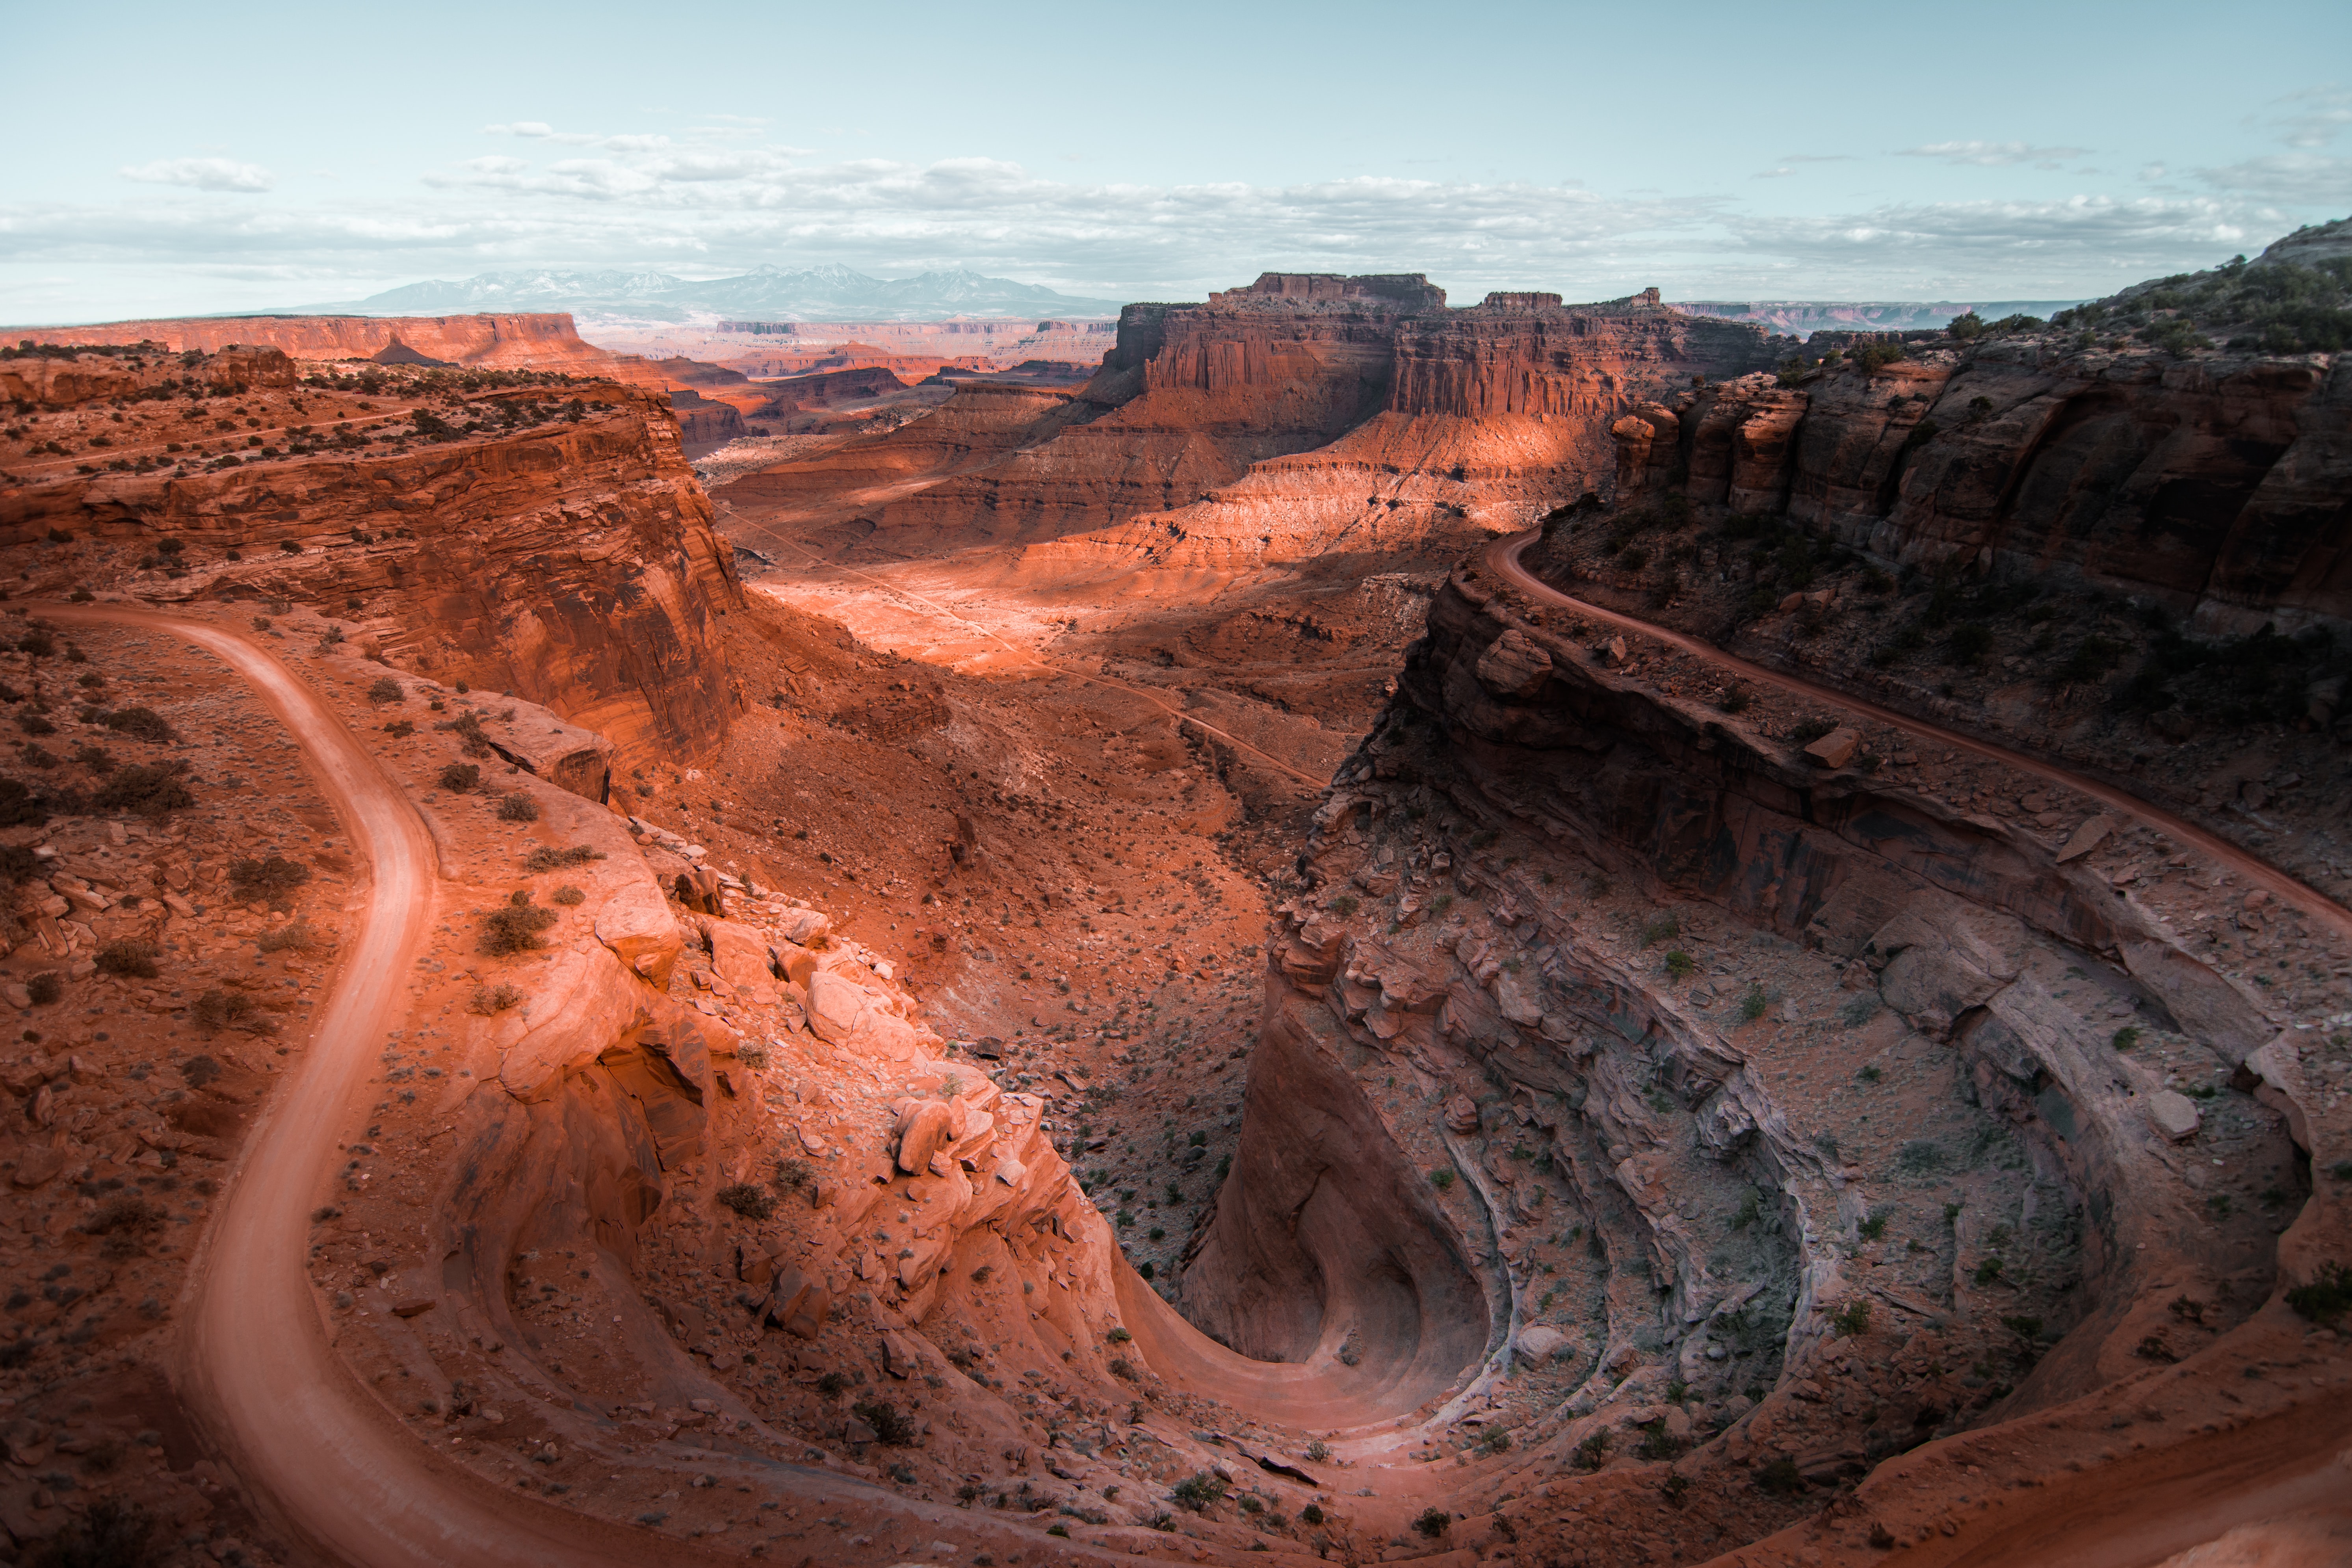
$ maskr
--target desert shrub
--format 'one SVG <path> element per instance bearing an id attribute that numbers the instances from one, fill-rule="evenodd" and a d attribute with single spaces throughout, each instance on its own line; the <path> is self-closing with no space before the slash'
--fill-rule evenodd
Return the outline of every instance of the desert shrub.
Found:
<path id="1" fill-rule="evenodd" d="M 1512 1445 L 1510 1434 L 1507 1430 L 1497 1427 L 1488 1429 L 1482 1434 L 1477 1444 L 1478 1450 L 1484 1455 L 1492 1456 L 1508 1451 Z"/>
<path id="2" fill-rule="evenodd" d="M 134 707 L 109 711 L 102 720 L 106 727 L 152 743 L 171 743 L 178 740 L 176 732 L 167 721 L 151 709 L 143 706 Z"/>
<path id="3" fill-rule="evenodd" d="M 56 731 L 55 724 L 39 713 L 28 712 L 17 716 L 17 726 L 26 734 L 40 736 L 54 734 Z"/>
<path id="4" fill-rule="evenodd" d="M 1680 932 L 1678 919 L 1670 913 L 1646 921 L 1641 930 L 1640 945 L 1644 948 L 1678 936 Z"/>
<path id="5" fill-rule="evenodd" d="M 1125 1381 L 1136 1381 L 1139 1375 L 1134 1366 L 1123 1358 L 1112 1358 L 1108 1363 L 1108 1370 L 1114 1375 Z"/>
<path id="6" fill-rule="evenodd" d="M 413 735 L 415 731 L 415 727 L 413 721 L 404 719 L 388 722 L 382 727 L 382 731 L 395 739 L 404 739 Z"/>
<path id="7" fill-rule="evenodd" d="M 96 956 L 96 965 L 100 973 L 127 978 L 155 978 L 161 973 L 154 961 L 158 949 L 152 943 L 132 939 L 120 939 L 105 944 Z"/>
<path id="8" fill-rule="evenodd" d="M 814 1171 L 806 1162 L 796 1158 L 779 1160 L 770 1184 L 777 1192 L 805 1191 L 814 1179 Z M 983 1278 L 982 1273 L 974 1273 L 975 1279 Z"/>
<path id="9" fill-rule="evenodd" d="M 2055 673 L 2055 679 L 2067 683 L 2085 683 L 2098 680 L 2117 664 L 2127 650 L 2123 642 L 2093 635 L 2083 639 Z"/>
<path id="10" fill-rule="evenodd" d="M 47 823 L 50 815 L 45 804 L 27 785 L 16 779 L 0 778 L 0 826 L 38 826 Z"/>
<path id="11" fill-rule="evenodd" d="M 207 1055 L 197 1055 L 182 1063 L 180 1068 L 184 1080 L 190 1089 L 202 1089 L 217 1079 L 221 1075 L 222 1069 L 218 1062 Z"/>
<path id="12" fill-rule="evenodd" d="M 1414 1518 L 1412 1524 L 1415 1531 L 1427 1539 L 1433 1540 L 1448 1531 L 1451 1522 L 1451 1515 L 1443 1508 L 1432 1507 Z"/>
<path id="13" fill-rule="evenodd" d="M 722 1205 L 746 1219 L 761 1220 L 770 1217 L 774 1210 L 775 1199 L 770 1193 L 751 1184 L 739 1182 L 721 1188 L 716 1194 L 716 1200 Z"/>
<path id="14" fill-rule="evenodd" d="M 1716 703 L 1719 710 L 1727 713 L 1737 714 L 1747 710 L 1753 703 L 1752 695 L 1743 687 L 1734 685 L 1726 689 Z"/>
<path id="15" fill-rule="evenodd" d="M 137 764 L 115 769 L 91 797 L 91 805 L 100 811 L 125 811 L 154 819 L 194 805 L 194 796 L 182 778 L 185 763 L 176 763 L 161 764 Z"/>
<path id="16" fill-rule="evenodd" d="M 555 904 L 569 907 L 582 905 L 585 900 L 585 893 L 575 886 L 567 884 L 557 889 L 551 896 L 551 901 Z"/>
<path id="17" fill-rule="evenodd" d="M 1344 917 L 1352 915 L 1360 906 L 1360 900 L 1352 894 L 1342 894 L 1333 899 L 1328 906 L 1332 912 Z"/>
<path id="18" fill-rule="evenodd" d="M 81 1228 L 88 1234 L 102 1236 L 121 1233 L 142 1233 L 161 1228 L 168 1217 L 167 1212 L 159 1205 L 151 1205 L 142 1197 L 127 1194 L 111 1198 L 85 1221 Z"/>
<path id="19" fill-rule="evenodd" d="M 1858 1222 L 1858 1233 L 1865 1240 L 1877 1240 L 1883 1237 L 1886 1226 L 1892 1215 L 1892 1211 L 1883 1208 L 1874 1210 L 1864 1218 Z M 1863 1303 L 1866 1310 L 1867 1303 Z"/>
<path id="20" fill-rule="evenodd" d="M 1940 1145 L 1930 1140 L 1909 1141 L 1901 1147 L 1896 1158 L 1897 1170 L 1906 1174 L 1926 1174 L 1940 1168 L 1944 1160 L 1944 1152 Z"/>
<path id="21" fill-rule="evenodd" d="M 487 955 L 503 956 L 541 947 L 538 933 L 556 924 L 559 918 L 554 910 L 531 905 L 528 891 L 516 893 L 509 904 L 483 914 L 477 949 Z"/>
<path id="22" fill-rule="evenodd" d="M 77 746 L 74 754 L 74 761 L 92 772 L 102 775 L 112 773 L 118 765 L 116 760 L 101 747 L 85 742 Z M 26 751 L 28 756 L 36 748 L 28 746 Z"/>
<path id="23" fill-rule="evenodd" d="M 532 875 L 570 868 L 606 858 L 603 853 L 584 845 L 560 849 L 542 847 L 535 848 L 525 859 L 525 870 Z"/>
<path id="24" fill-rule="evenodd" d="M 310 879 L 310 867 L 274 854 L 263 859 L 239 858 L 232 861 L 229 871 L 232 892 L 240 903 L 267 900 L 273 909 L 290 908 L 290 893 Z"/>
<path id="25" fill-rule="evenodd" d="M 2288 1289 L 2285 1293 L 2286 1302 L 2293 1310 L 2308 1320 L 2331 1326 L 2352 1309 L 2352 1268 L 2333 1261 L 2321 1265 L 2312 1281 Z"/>
<path id="26" fill-rule="evenodd" d="M 1450 1189 L 1455 1179 L 1455 1173 L 1450 1168 L 1440 1168 L 1429 1172 L 1429 1179 L 1433 1186 L 1443 1192 Z"/>
<path id="27" fill-rule="evenodd" d="M 1667 1431 L 1664 1417 L 1658 1417 L 1642 1426 L 1643 1437 L 1637 1447 L 1638 1458 L 1652 1461 L 1671 1460 L 1678 1457 L 1683 1450 L 1683 1441 Z"/>
<path id="28" fill-rule="evenodd" d="M 156 1522 L 143 1509 L 110 1497 L 97 1498 L 79 1520 L 70 1518 L 28 1561 L 37 1568 L 146 1568 L 163 1560 L 152 1542 Z"/>
<path id="29" fill-rule="evenodd" d="M 877 1440 L 886 1447 L 909 1447 L 915 1442 L 919 1435 L 915 1423 L 899 1412 L 893 1404 L 886 1401 L 866 1401 L 855 1404 L 852 1411 L 876 1432 Z"/>
<path id="30" fill-rule="evenodd" d="M 51 1005 L 59 1001 L 63 994 L 62 977 L 58 973 L 52 971 L 37 973 L 26 982 L 28 994 L 35 1005 Z"/>
<path id="31" fill-rule="evenodd" d="M 827 1397 L 835 1397 L 849 1386 L 847 1377 L 838 1371 L 829 1371 L 820 1375 L 815 1385 L 820 1394 Z"/>
<path id="32" fill-rule="evenodd" d="M 390 677 L 379 679 L 371 684 L 366 694 L 371 703 L 386 704 L 404 701 L 405 690 L 398 680 Z"/>
<path id="33" fill-rule="evenodd" d="M 0 845 L 0 881 L 11 886 L 22 885 L 39 872 L 42 863 L 29 847 L 17 845 Z"/>
<path id="34" fill-rule="evenodd" d="M 1994 647 L 1994 635 L 1990 627 L 1980 623 L 1966 622 L 1954 627 L 1948 637 L 1948 647 L 1953 662 L 1965 668 L 1976 668 L 1981 665 Z"/>
<path id="35" fill-rule="evenodd" d="M 190 1009 L 191 1020 L 202 1030 L 211 1034 L 230 1026 L 252 1033 L 274 1033 L 276 1026 L 252 998 L 236 992 L 211 990 L 199 996 Z"/>
<path id="36" fill-rule="evenodd" d="M 468 1003 L 468 1010 L 478 1015 L 488 1016 L 512 1008 L 523 999 L 523 993 L 511 984 L 501 984 L 494 987 L 480 987 L 474 992 Z"/>
<path id="37" fill-rule="evenodd" d="M 1171 1488 L 1171 1499 L 1180 1507 L 1197 1513 L 1202 1511 L 1225 1496 L 1225 1485 L 1209 1471 L 1198 1471 Z"/>
<path id="38" fill-rule="evenodd" d="M 1806 1483 L 1792 1458 L 1784 1455 L 1776 1458 L 1757 1470 L 1754 1483 L 1761 1489 L 1777 1496 L 1792 1496 L 1805 1490 Z"/>
<path id="39" fill-rule="evenodd" d="M 480 768 L 471 763 L 452 763 L 444 766 L 438 776 L 438 784 L 443 789 L 458 794 L 469 793 L 478 786 L 480 781 Z"/>
<path id="40" fill-rule="evenodd" d="M 1611 1443 L 1611 1433 L 1604 1428 L 1591 1433 L 1578 1444 L 1573 1453 L 1572 1461 L 1579 1469 L 1597 1470 L 1605 1460 Z"/>
<path id="41" fill-rule="evenodd" d="M 1759 984 L 1752 984 L 1742 997 L 1739 1005 L 1739 1015 L 1744 1021 L 1753 1021 L 1763 1016 L 1769 1005 L 1769 999 Z"/>
<path id="42" fill-rule="evenodd" d="M 2131 1050 L 2142 1037 L 2143 1031 L 2136 1026 L 2125 1026 L 2116 1030 L 2111 1037 L 2111 1047 L 2119 1051 Z"/>
<path id="43" fill-rule="evenodd" d="M 500 821 L 524 823 L 536 822 L 541 815 L 537 803 L 527 794 L 518 791 L 508 795 L 502 798 L 496 814 Z"/>
<path id="44" fill-rule="evenodd" d="M 266 952 L 286 951 L 310 952 L 325 945 L 323 937 L 304 920 L 295 920 L 276 930 L 263 933 L 257 941 L 257 950 Z"/>
<path id="45" fill-rule="evenodd" d="M 1874 344 L 1856 349 L 1850 359 L 1853 366 L 1865 374 L 1870 374 L 1904 359 L 1906 353 L 1900 344 Z"/>
<path id="46" fill-rule="evenodd" d="M 1677 980 L 1685 979 L 1696 973 L 1697 966 L 1695 959 L 1686 952 L 1677 949 L 1668 952 L 1664 961 L 1664 969 L 1670 977 Z"/>

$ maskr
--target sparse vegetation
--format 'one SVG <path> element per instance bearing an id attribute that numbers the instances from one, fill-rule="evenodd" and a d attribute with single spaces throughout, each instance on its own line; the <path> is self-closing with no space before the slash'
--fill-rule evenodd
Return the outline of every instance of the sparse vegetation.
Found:
<path id="1" fill-rule="evenodd" d="M 468 793 L 479 785 L 481 775 L 479 767 L 476 764 L 453 762 L 445 765 L 437 775 L 440 788 L 457 794 Z"/>
<path id="2" fill-rule="evenodd" d="M 1832 1325 L 1842 1337 L 1855 1337 L 1866 1332 L 1870 1325 L 1872 1307 L 1868 1298 L 1857 1296 L 1851 1299 L 1831 1315 Z"/>
<path id="3" fill-rule="evenodd" d="M 106 944 L 100 950 L 95 962 L 100 973 L 124 978 L 155 978 L 161 973 L 155 961 L 159 950 L 153 943 L 133 939 L 119 939 Z"/>
<path id="4" fill-rule="evenodd" d="M 2290 1308 L 2305 1318 L 2331 1327 L 2352 1309 L 2352 1268 L 2332 1261 L 2321 1264 L 2311 1281 L 2287 1289 L 2284 1298 Z"/>
<path id="5" fill-rule="evenodd" d="M 195 798 L 183 779 L 184 762 L 116 767 L 91 798 L 92 806 L 102 812 L 125 812 L 153 818 L 193 805 Z"/>
<path id="6" fill-rule="evenodd" d="M 716 1202 L 744 1218 L 757 1220 L 768 1219 L 774 1212 L 775 1199 L 768 1191 L 749 1183 L 736 1183 L 721 1188 L 716 1194 Z"/>
<path id="7" fill-rule="evenodd" d="M 1441 1508 L 1432 1507 L 1414 1518 L 1412 1522 L 1414 1530 L 1425 1538 L 1433 1541 L 1448 1532 L 1452 1521 L 1450 1513 Z"/>
<path id="8" fill-rule="evenodd" d="M 504 956 L 541 947 L 539 933 L 555 925 L 559 918 L 554 910 L 533 905 L 527 890 L 514 894 L 508 904 L 485 913 L 481 920 L 477 950 L 490 956 Z"/>
<path id="9" fill-rule="evenodd" d="M 887 1401 L 861 1401 L 853 1405 L 853 1413 L 873 1429 L 879 1443 L 886 1447 L 901 1447 L 913 1446 L 919 1434 L 916 1423 L 899 1412 L 894 1405 Z"/>
<path id="10" fill-rule="evenodd" d="M 1179 1507 L 1196 1513 L 1203 1511 L 1225 1495 L 1225 1485 L 1209 1471 L 1198 1471 L 1171 1488 L 1171 1498 Z"/>
<path id="11" fill-rule="evenodd" d="M 605 858 L 604 854 L 585 844 L 560 849 L 542 847 L 532 850 L 524 862 L 526 872 L 539 874 L 570 868 Z"/>
<path id="12" fill-rule="evenodd" d="M 310 867 L 274 854 L 267 858 L 239 858 L 233 860 L 228 871 L 233 896 L 240 902 L 267 901 L 272 909 L 290 910 L 292 891 L 310 879 Z"/>
<path id="13" fill-rule="evenodd" d="M 1738 1004 L 1739 1015 L 1743 1021 L 1752 1022 L 1762 1017 L 1769 1006 L 1769 998 L 1760 984 L 1751 984 Z"/>
<path id="14" fill-rule="evenodd" d="M 1690 953 L 1679 949 L 1669 952 L 1665 956 L 1663 966 L 1665 973 L 1672 978 L 1678 981 L 1689 978 L 1697 972 L 1697 963 Z"/>
<path id="15" fill-rule="evenodd" d="M 518 791 L 504 795 L 496 813 L 500 821 L 518 823 L 528 823 L 539 820 L 541 814 L 539 805 L 527 794 Z"/>
<path id="16" fill-rule="evenodd" d="M 305 920 L 294 920 L 274 931 L 266 932 L 257 938 L 256 944 L 259 951 L 266 952 L 287 951 L 312 952 L 325 945 L 325 939 Z"/>
<path id="17" fill-rule="evenodd" d="M 256 1034 L 275 1033 L 277 1026 L 254 999 L 241 993 L 215 989 L 201 994 L 190 1008 L 191 1022 L 205 1033 L 215 1033 L 224 1028 L 235 1028 Z"/>

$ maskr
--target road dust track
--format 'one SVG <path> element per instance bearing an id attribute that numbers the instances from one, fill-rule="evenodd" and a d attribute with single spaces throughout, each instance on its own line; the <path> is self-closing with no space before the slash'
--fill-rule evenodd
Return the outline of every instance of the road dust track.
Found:
<path id="1" fill-rule="evenodd" d="M 2133 816 L 2221 862 L 2252 882 L 2334 927 L 2340 937 L 2352 938 L 2352 911 L 2235 844 L 2119 788 L 2045 762 L 1729 654 L 1698 639 L 1569 595 L 1545 583 L 1521 563 L 1521 553 L 1538 540 L 1539 532 L 1531 531 L 1497 540 L 1485 548 L 1481 560 L 1497 575 L 1526 595 L 1660 641 L 1714 666 L 2066 786 Z"/>
<path id="2" fill-rule="evenodd" d="M 358 1384 L 331 1352 L 305 1268 L 311 1215 L 336 1158 L 337 1129 L 362 1085 L 434 917 L 437 863 L 425 823 L 369 752 L 300 678 L 247 638 L 205 623 L 107 606 L 56 605 L 40 612 L 56 622 L 106 623 L 168 633 L 223 658 L 289 731 L 373 873 L 366 907 L 342 953 L 307 1049 L 253 1128 L 188 1289 L 182 1347 L 185 1392 L 244 1481 L 325 1557 L 366 1568 L 618 1567 L 647 1562 L 719 1562 L 685 1544 L 499 1492 L 455 1465 L 439 1462 Z"/>

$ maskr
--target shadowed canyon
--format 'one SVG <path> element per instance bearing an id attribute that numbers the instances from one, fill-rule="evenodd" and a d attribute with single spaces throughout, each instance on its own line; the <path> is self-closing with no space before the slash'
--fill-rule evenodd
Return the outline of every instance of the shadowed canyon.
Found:
<path id="1" fill-rule="evenodd" d="M 2300 1564 L 2352 1561 L 2352 219 L 2055 315 L 1794 336 L 1662 303 L 1505 291 L 1460 307 L 1420 275 L 1297 275 L 960 345 L 957 323 L 706 334 L 663 358 L 592 345 L 564 315 L 247 317 L 0 331 L 0 1537 L 7 1562 L 204 1563 L 1178 1563 Z"/>

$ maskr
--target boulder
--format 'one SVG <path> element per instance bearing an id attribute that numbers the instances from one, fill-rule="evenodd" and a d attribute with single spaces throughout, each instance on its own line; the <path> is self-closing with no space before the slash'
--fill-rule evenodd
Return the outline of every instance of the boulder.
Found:
<path id="1" fill-rule="evenodd" d="M 1850 763 L 1858 749 L 1860 738 L 1858 732 L 1850 728 L 1841 726 L 1806 746 L 1803 753 L 1817 765 L 1833 769 L 1844 767 Z"/>
<path id="2" fill-rule="evenodd" d="M 650 878 L 632 877 L 613 890 L 597 911 L 594 927 L 596 938 L 629 970 L 644 978 L 658 989 L 665 989 L 684 943 L 676 917 Z"/>
<path id="3" fill-rule="evenodd" d="M 1554 667 L 1548 652 L 1516 627 L 1507 631 L 1486 649 L 1474 670 L 1476 679 L 1496 696 L 1529 698 L 1538 691 Z"/>
<path id="4" fill-rule="evenodd" d="M 866 987 L 839 968 L 813 971 L 807 981 L 809 1026 L 826 1044 L 866 1051 L 898 1059 L 912 1059 L 921 1053 L 918 1033 L 898 1012 L 901 1003 L 881 992 Z"/>
<path id="5" fill-rule="evenodd" d="M 830 1295 L 823 1281 L 787 1263 L 776 1268 L 767 1310 L 770 1319 L 786 1331 L 803 1340 L 814 1340 L 820 1334 L 830 1313 Z"/>
<path id="6" fill-rule="evenodd" d="M 782 998 L 782 991 L 771 967 L 771 950 L 766 935 L 751 927 L 724 919 L 712 919 L 704 922 L 713 969 L 747 1000 L 771 1005 Z"/>
<path id="7" fill-rule="evenodd" d="M 1466 1095 L 1455 1094 L 1445 1102 L 1444 1112 L 1445 1124 L 1448 1130 L 1461 1135 L 1475 1133 L 1480 1128 L 1480 1116 L 1477 1106 Z"/>
<path id="8" fill-rule="evenodd" d="M 929 1173 L 934 1157 L 953 1142 L 954 1110 L 946 1101 L 928 1100 L 909 1106 L 898 1122 L 896 1158 L 898 1169 L 912 1175 Z"/>
<path id="9" fill-rule="evenodd" d="M 1557 1329 L 1543 1325 L 1536 1325 L 1520 1330 L 1513 1342 L 1518 1353 L 1530 1359 L 1538 1360 L 1547 1359 L 1559 1353 L 1572 1343 L 1569 1336 Z"/>
<path id="10" fill-rule="evenodd" d="M 2147 1111 L 2150 1122 L 2160 1134 L 2174 1142 L 2186 1142 L 2195 1137 L 2201 1126 L 2201 1114 L 2195 1101 L 2183 1095 L 2168 1089 L 2157 1091 L 2148 1098 Z"/>

